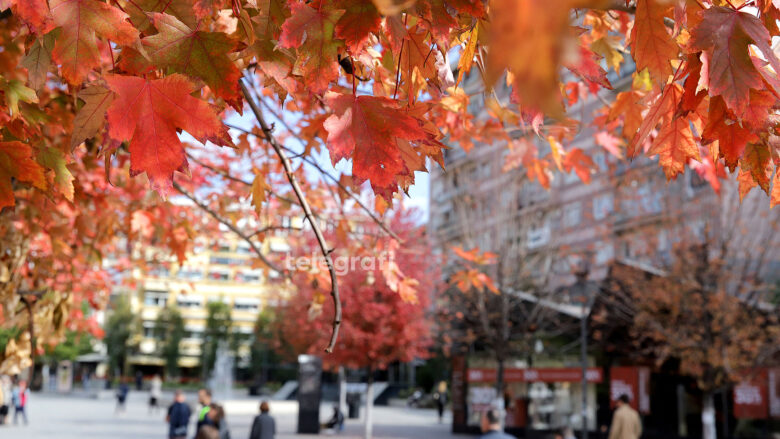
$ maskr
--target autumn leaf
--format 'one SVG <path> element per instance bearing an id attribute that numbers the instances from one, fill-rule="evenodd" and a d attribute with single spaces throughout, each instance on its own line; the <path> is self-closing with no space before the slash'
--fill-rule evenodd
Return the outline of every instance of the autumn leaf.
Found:
<path id="1" fill-rule="evenodd" d="M 755 45 L 769 62 L 776 72 L 780 72 L 780 61 L 775 55 L 770 45 L 771 36 L 763 24 L 755 15 L 723 7 L 714 6 L 703 11 L 701 23 L 692 30 L 690 48 L 707 51 L 709 58 L 708 76 L 710 96 L 722 96 L 728 108 L 738 117 L 743 117 L 749 105 L 749 94 L 751 89 L 764 89 L 764 84 L 761 75 L 754 65 L 749 52 L 749 45 Z"/>
<path id="2" fill-rule="evenodd" d="M 2 90 L 4 94 L 6 103 L 12 117 L 19 117 L 19 102 L 36 103 L 39 101 L 35 91 L 25 86 L 23 82 L 17 79 L 7 80 L 0 77 L 0 90 Z"/>
<path id="3" fill-rule="evenodd" d="M 77 113 L 73 123 L 74 127 L 71 136 L 70 148 L 73 150 L 85 140 L 94 136 L 104 125 L 106 117 L 106 112 L 114 98 L 114 94 L 106 87 L 99 85 L 92 85 L 80 92 L 78 97 L 84 101 L 84 104 Z"/>
<path id="4" fill-rule="evenodd" d="M 664 116 L 668 119 L 672 118 L 677 107 L 682 93 L 681 87 L 677 84 L 671 83 L 665 86 L 659 95 L 655 96 L 653 100 L 649 99 L 654 96 L 652 95 L 645 97 L 644 102 L 651 102 L 646 114 L 643 117 L 639 128 L 629 144 L 627 151 L 628 158 L 633 158 L 636 152 L 650 135 L 655 127 Z"/>
<path id="5" fill-rule="evenodd" d="M 377 9 L 371 2 L 362 0 L 345 0 L 337 3 L 337 8 L 345 11 L 338 21 L 335 28 L 335 36 L 340 39 L 343 39 L 349 51 L 354 54 L 359 54 L 366 43 L 370 35 L 379 31 L 381 26 L 381 17 Z"/>
<path id="6" fill-rule="evenodd" d="M 74 193 L 74 188 L 73 183 L 74 177 L 66 165 L 66 158 L 62 151 L 52 147 L 46 147 L 39 151 L 38 156 L 38 162 L 45 167 L 53 170 L 55 175 L 54 178 L 54 184 L 68 201 L 73 201 Z"/>
<path id="7" fill-rule="evenodd" d="M 61 66 L 62 76 L 70 83 L 76 85 L 82 83 L 89 71 L 100 64 L 100 56 L 97 45 L 97 37 L 107 38 L 120 45 L 129 45 L 138 39 L 138 31 L 127 21 L 128 15 L 117 8 L 96 0 L 50 0 L 50 6 L 54 23 L 62 29 L 61 35 L 56 41 L 51 57 Z"/>
<path id="8" fill-rule="evenodd" d="M 47 74 L 51 65 L 51 54 L 55 42 L 54 31 L 35 41 L 25 57 L 21 60 L 21 65 L 28 70 L 28 77 L 29 83 L 34 90 L 39 90 L 44 86 Z"/>
<path id="9" fill-rule="evenodd" d="M 323 124 L 328 133 L 327 141 L 333 165 L 344 159 L 352 159 L 353 176 L 361 181 L 369 180 L 376 191 L 395 188 L 397 176 L 403 172 L 405 165 L 395 140 L 420 141 L 429 138 L 416 119 L 409 116 L 399 109 L 398 102 L 388 98 L 369 96 L 355 96 L 330 92 L 324 97 L 328 105 L 334 112 Z"/>
<path id="10" fill-rule="evenodd" d="M 563 158 L 563 167 L 566 172 L 570 172 L 573 170 L 580 179 L 586 184 L 590 183 L 591 176 L 597 168 L 591 157 L 584 153 L 583 149 L 577 148 L 571 148 Z"/>
<path id="11" fill-rule="evenodd" d="M 251 186 L 252 204 L 255 208 L 256 213 L 260 214 L 262 209 L 262 205 L 267 199 L 267 190 L 270 188 L 266 180 L 266 177 L 263 173 L 257 172 Z"/>
<path id="12" fill-rule="evenodd" d="M 607 78 L 607 72 L 599 65 L 600 57 L 594 53 L 584 45 L 580 45 L 579 52 L 576 62 L 570 63 L 565 63 L 562 65 L 586 81 L 593 92 L 598 92 L 598 86 L 611 90 L 612 86 Z"/>
<path id="13" fill-rule="evenodd" d="M 770 184 L 772 168 L 771 167 L 771 155 L 769 149 L 766 145 L 759 143 L 752 143 L 747 145 L 744 153 L 740 161 L 740 166 L 743 171 L 748 172 L 757 185 L 768 194 L 770 193 Z"/>
<path id="14" fill-rule="evenodd" d="M 107 110 L 110 136 L 119 141 L 130 141 L 129 149 L 131 158 L 130 169 L 131 175 L 136 175 L 145 171 L 153 188 L 164 195 L 170 191 L 174 171 L 186 171 L 187 162 L 183 146 L 177 135 L 177 129 L 184 129 L 199 140 L 204 141 L 214 136 L 219 136 L 223 127 L 220 120 L 208 104 L 190 95 L 195 89 L 192 83 L 180 74 L 174 74 L 162 79 L 150 80 L 137 77 L 113 75 L 107 75 L 106 80 L 109 87 L 117 96 Z"/>
<path id="15" fill-rule="evenodd" d="M 329 9 L 326 2 L 321 4 L 320 9 L 316 9 L 308 4 L 297 2 L 291 5 L 292 16 L 286 20 L 282 26 L 282 32 L 279 38 L 279 45 L 283 48 L 297 48 L 298 56 L 292 73 L 303 77 L 308 86 L 313 93 L 321 93 L 327 90 L 328 84 L 339 76 L 339 68 L 337 62 L 338 49 L 344 44 L 334 38 L 336 24 L 345 11 Z"/>
<path id="16" fill-rule="evenodd" d="M 685 164 L 691 159 L 701 161 L 698 148 L 691 131 L 689 121 L 684 118 L 675 118 L 670 121 L 664 120 L 658 133 L 647 153 L 650 156 L 657 154 L 659 155 L 659 162 L 669 180 L 676 178 L 676 176 L 684 171 Z"/>
<path id="17" fill-rule="evenodd" d="M 773 208 L 779 204 L 780 204 L 780 167 L 778 167 L 774 174 L 772 186 L 772 190 L 770 198 L 770 208 Z"/>
<path id="18" fill-rule="evenodd" d="M 652 74 L 660 79 L 664 79 L 672 73 L 670 60 L 677 58 L 679 48 L 669 33 L 664 23 L 665 11 L 669 7 L 668 3 L 655 0 L 637 0 L 634 24 L 630 37 L 630 43 L 633 57 L 636 62 L 638 71 L 648 69 Z"/>
<path id="19" fill-rule="evenodd" d="M 462 249 L 461 247 L 453 246 L 452 249 L 457 256 L 467 261 L 472 262 L 478 265 L 492 265 L 496 263 L 497 255 L 494 253 L 486 251 L 482 252 L 478 246 L 468 251 Z"/>
<path id="20" fill-rule="evenodd" d="M 32 149 L 29 145 L 16 141 L 0 142 L 0 209 L 15 205 L 14 188 L 12 179 L 29 183 L 41 190 L 45 190 L 47 186 L 44 170 L 34 159 Z"/>
<path id="21" fill-rule="evenodd" d="M 468 41 L 460 57 L 458 64 L 458 75 L 455 86 L 459 85 L 464 75 L 470 72 L 472 66 L 477 45 L 479 38 L 479 26 L 475 25 L 472 30 L 468 32 Z"/>
<path id="22" fill-rule="evenodd" d="M 224 33 L 203 31 L 197 28 L 192 29 L 172 15 L 157 13 L 149 14 L 158 33 L 141 40 L 151 62 L 155 65 L 202 80 L 219 96 L 240 112 L 242 107 L 241 95 L 238 89 L 238 81 L 241 75 L 235 64 L 227 55 L 237 48 L 237 42 Z"/>
<path id="23" fill-rule="evenodd" d="M 197 25 L 197 19 L 193 7 L 193 0 L 117 0 L 119 4 L 128 15 L 131 22 L 140 32 L 146 32 L 151 26 L 151 19 L 148 14 L 157 12 L 158 13 L 164 12 L 174 16 L 187 25 L 193 27 Z"/>
<path id="24" fill-rule="evenodd" d="M 486 64 L 486 83 L 492 85 L 502 76 L 505 69 L 511 73 L 513 89 L 522 105 L 540 109 L 545 113 L 562 117 L 563 113 L 558 86 L 559 69 L 563 60 L 564 52 L 576 44 L 570 25 L 570 12 L 572 8 L 595 6 L 602 2 L 595 0 L 526 0 L 522 1 L 508 0 L 492 1 L 490 7 L 491 19 L 489 36 L 490 48 Z"/>
<path id="25" fill-rule="evenodd" d="M 719 157 L 723 158 L 726 166 L 733 172 L 736 168 L 747 144 L 758 141 L 758 137 L 751 131 L 743 127 L 729 112 L 723 99 L 719 96 L 711 98 L 710 103 L 708 120 L 701 137 L 704 142 L 718 141 Z"/>

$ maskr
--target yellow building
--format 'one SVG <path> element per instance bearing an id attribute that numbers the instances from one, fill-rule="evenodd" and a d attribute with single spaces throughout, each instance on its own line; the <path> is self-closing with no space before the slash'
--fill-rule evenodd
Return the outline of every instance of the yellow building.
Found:
<path id="1" fill-rule="evenodd" d="M 185 337 L 181 342 L 179 364 L 183 376 L 198 376 L 200 372 L 201 346 L 203 342 L 207 315 L 207 303 L 221 300 L 231 308 L 232 332 L 247 335 L 238 350 L 238 367 L 248 365 L 250 336 L 259 312 L 266 308 L 276 306 L 289 286 L 279 273 L 251 266 L 257 259 L 247 242 L 225 235 L 217 239 L 197 238 L 193 250 L 181 267 L 174 259 L 160 265 L 169 265 L 170 269 L 160 268 L 142 273 L 139 269 L 134 275 L 138 287 L 131 297 L 131 307 L 135 315 L 140 318 L 139 331 L 133 340 L 138 350 L 128 358 L 128 365 L 147 374 L 161 372 L 166 362 L 160 354 L 160 341 L 155 338 L 155 325 L 160 311 L 166 307 L 175 307 L 180 311 L 184 321 Z M 284 231 L 272 236 L 266 237 L 261 247 L 264 253 L 273 256 L 289 252 L 290 248 L 286 241 Z"/>

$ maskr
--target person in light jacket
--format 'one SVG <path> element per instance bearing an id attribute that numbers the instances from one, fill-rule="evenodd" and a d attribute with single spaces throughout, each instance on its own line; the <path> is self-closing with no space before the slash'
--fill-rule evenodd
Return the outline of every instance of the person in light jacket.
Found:
<path id="1" fill-rule="evenodd" d="M 637 439 L 641 436 L 642 430 L 640 419 L 637 411 L 632 408 L 629 403 L 630 400 L 627 394 L 622 394 L 616 403 L 616 409 L 614 413 L 608 439 Z"/>
<path id="2" fill-rule="evenodd" d="M 249 439 L 274 439 L 276 431 L 274 418 L 269 414 L 270 408 L 267 402 L 263 401 L 260 405 L 260 414 L 255 417 L 250 431 Z"/>

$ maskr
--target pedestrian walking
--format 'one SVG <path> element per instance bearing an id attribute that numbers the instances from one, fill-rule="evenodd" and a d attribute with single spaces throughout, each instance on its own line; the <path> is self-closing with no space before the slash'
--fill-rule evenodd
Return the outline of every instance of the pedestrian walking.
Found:
<path id="1" fill-rule="evenodd" d="M 149 407 L 149 413 L 155 413 L 158 411 L 160 398 L 162 397 L 162 380 L 159 375 L 155 374 L 151 382 L 150 390 Z"/>
<path id="2" fill-rule="evenodd" d="M 28 425 L 28 419 L 26 413 L 26 409 L 29 396 L 29 389 L 25 380 L 21 380 L 12 392 L 12 400 L 14 407 L 14 424 L 17 424 L 19 413 L 22 417 L 25 425 Z"/>
<path id="3" fill-rule="evenodd" d="M 167 413 L 166 420 L 169 425 L 169 439 L 186 439 L 189 421 L 191 414 L 191 409 L 186 403 L 184 393 L 180 390 L 176 390 L 173 403 L 169 408 Z"/>
<path id="4" fill-rule="evenodd" d="M 641 435 L 642 429 L 640 419 L 638 413 L 629 404 L 630 400 L 627 394 L 623 394 L 618 398 L 609 433 L 609 439 L 638 439 Z"/>
<path id="5" fill-rule="evenodd" d="M 270 410 L 269 404 L 265 401 L 260 403 L 260 414 L 254 418 L 249 437 L 249 439 L 274 439 L 276 431 L 274 418 L 269 414 Z"/>
<path id="6" fill-rule="evenodd" d="M 7 390 L 4 384 L 5 376 L 0 376 L 0 425 L 3 425 L 8 414 L 9 409 L 9 405 L 11 396 L 10 390 Z"/>
<path id="7" fill-rule="evenodd" d="M 443 422 L 443 418 L 444 410 L 446 406 L 447 402 L 447 385 L 445 381 L 441 381 L 438 385 L 437 391 L 434 393 L 433 397 L 435 401 L 438 413 L 439 424 Z"/>
<path id="8" fill-rule="evenodd" d="M 482 414 L 481 423 L 481 428 L 483 435 L 479 439 L 516 439 L 516 438 L 503 432 L 500 421 L 500 412 L 496 409 L 492 408 L 487 410 Z"/>
<path id="9" fill-rule="evenodd" d="M 126 401 L 129 391 L 129 387 L 127 383 L 120 377 L 120 383 L 116 393 L 117 403 L 115 410 L 115 413 L 122 412 L 126 412 Z"/>

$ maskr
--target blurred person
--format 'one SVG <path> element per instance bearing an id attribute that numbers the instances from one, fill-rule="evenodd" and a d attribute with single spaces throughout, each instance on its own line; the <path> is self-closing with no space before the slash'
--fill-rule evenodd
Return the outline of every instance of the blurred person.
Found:
<path id="1" fill-rule="evenodd" d="M 571 427 L 565 427 L 562 431 L 562 439 L 576 439 L 576 437 Z"/>
<path id="2" fill-rule="evenodd" d="M 270 410 L 269 404 L 264 400 L 260 405 L 260 414 L 255 417 L 253 421 L 249 437 L 249 439 L 274 439 L 276 431 L 274 418 L 269 414 Z"/>
<path id="3" fill-rule="evenodd" d="M 207 416 L 212 407 L 212 400 L 211 391 L 206 388 L 201 388 L 198 392 L 198 401 L 200 404 L 200 408 L 197 413 L 195 434 L 197 435 L 203 426 L 211 426 L 216 428 L 217 426 L 213 421 L 213 417 Z"/>
<path id="4" fill-rule="evenodd" d="M 159 402 L 162 396 L 162 380 L 159 375 L 155 374 L 152 379 L 150 388 L 149 409 L 149 413 L 157 412 L 159 408 Z"/>
<path id="5" fill-rule="evenodd" d="M 344 417 L 339 408 L 338 404 L 334 404 L 333 409 L 333 414 L 331 418 L 324 424 L 324 427 L 330 429 L 336 429 L 341 430 L 343 427 Z M 253 438 L 249 437 L 251 439 L 255 439 Z"/>
<path id="6" fill-rule="evenodd" d="M 140 391 L 143 387 L 143 374 L 139 369 L 135 374 L 135 378 L 136 390 Z"/>
<path id="7" fill-rule="evenodd" d="M 443 418 L 444 410 L 446 406 L 447 402 L 447 385 L 445 381 L 441 381 L 438 385 L 437 389 L 433 396 L 435 401 L 438 413 L 438 417 L 439 423 L 443 423 Z"/>
<path id="8" fill-rule="evenodd" d="M 126 401 L 129 391 L 129 387 L 124 379 L 120 378 L 120 383 L 116 393 L 117 403 L 115 410 L 115 413 L 122 412 L 126 412 Z"/>
<path id="9" fill-rule="evenodd" d="M 184 393 L 180 390 L 175 390 L 174 401 L 168 410 L 166 420 L 169 425 L 169 439 L 185 439 L 187 435 L 187 431 L 190 417 L 191 417 L 191 409 L 185 402 L 186 399 Z"/>
<path id="10" fill-rule="evenodd" d="M 14 408 L 14 424 L 17 424 L 19 414 L 21 414 L 25 425 L 28 425 L 28 419 L 26 413 L 26 409 L 29 396 L 29 389 L 25 380 L 20 380 L 17 386 L 15 386 L 12 392 L 12 401 Z"/>
<path id="11" fill-rule="evenodd" d="M 230 432 L 227 423 L 224 409 L 221 405 L 214 403 L 210 404 L 210 409 L 206 416 L 212 420 L 218 431 L 220 439 L 230 439 Z"/>
<path id="12" fill-rule="evenodd" d="M 500 421 L 500 410 L 492 408 L 483 412 L 481 420 L 481 429 L 483 434 L 479 439 L 516 439 L 516 438 L 503 432 Z"/>
<path id="13" fill-rule="evenodd" d="M 5 420 L 8 414 L 11 395 L 10 389 L 7 389 L 5 385 L 5 376 L 0 376 L 0 425 L 5 424 Z"/>
<path id="14" fill-rule="evenodd" d="M 638 439 L 641 435 L 642 429 L 640 419 L 638 413 L 629 404 L 630 400 L 628 395 L 622 394 L 616 402 L 616 408 L 613 417 L 608 439 Z"/>
<path id="15" fill-rule="evenodd" d="M 216 427 L 209 425 L 203 425 L 198 431 L 194 439 L 220 439 L 220 435 L 219 431 Z"/>

